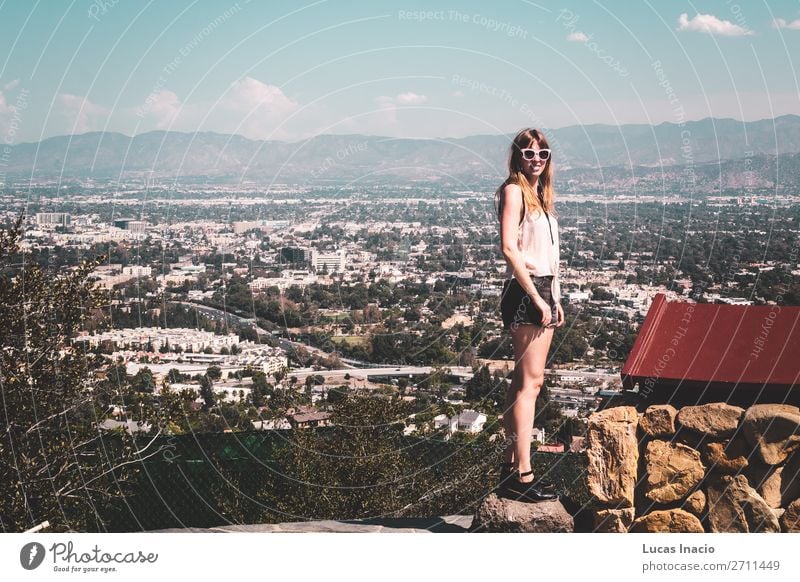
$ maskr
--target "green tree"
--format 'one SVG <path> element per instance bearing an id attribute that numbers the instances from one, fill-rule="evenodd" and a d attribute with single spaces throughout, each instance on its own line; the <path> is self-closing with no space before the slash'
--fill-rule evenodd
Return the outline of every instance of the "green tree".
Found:
<path id="1" fill-rule="evenodd" d="M 88 284 L 88 277 L 99 261 L 83 262 L 71 271 L 50 272 L 27 260 L 20 247 L 22 218 L 9 229 L 0 232 L 0 344 L 0 389 L 4 413 L 0 422 L 0 523 L 3 531 L 19 532 L 48 521 L 52 531 L 102 531 L 107 520 L 107 511 L 127 490 L 142 454 L 160 454 L 158 448 L 134 447 L 127 435 L 101 441 L 95 422 L 103 412 L 96 405 L 94 389 L 99 385 L 98 371 L 105 361 L 83 351 L 82 344 L 71 342 L 106 300 Z M 127 381 L 123 376 L 116 381 Z"/>
<path id="2" fill-rule="evenodd" d="M 138 371 L 133 377 L 131 381 L 131 384 L 134 390 L 138 392 L 153 393 L 155 390 L 155 381 L 153 373 L 149 368 L 145 366 Z"/>
<path id="3" fill-rule="evenodd" d="M 175 368 L 171 368 L 167 374 L 167 379 L 170 384 L 182 383 L 186 379 L 186 375 L 182 374 L 179 370 Z"/>
<path id="4" fill-rule="evenodd" d="M 213 389 L 213 380 L 207 375 L 203 375 L 200 379 L 200 395 L 204 401 L 203 409 L 207 411 L 214 407 L 216 404 L 216 396 Z"/>
<path id="5" fill-rule="evenodd" d="M 206 374 L 211 380 L 216 381 L 220 380 L 222 377 L 222 372 L 220 366 L 212 366 L 207 369 Z"/>
<path id="6" fill-rule="evenodd" d="M 262 371 L 258 371 L 253 374 L 252 392 L 251 393 L 252 404 L 257 407 L 263 406 L 267 397 L 271 396 L 274 392 L 273 388 L 267 381 L 266 374 Z"/>

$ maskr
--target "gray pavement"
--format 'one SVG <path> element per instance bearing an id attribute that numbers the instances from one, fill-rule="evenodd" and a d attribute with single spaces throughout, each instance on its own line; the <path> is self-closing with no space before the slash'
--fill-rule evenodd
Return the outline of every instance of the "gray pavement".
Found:
<path id="1" fill-rule="evenodd" d="M 157 530 L 151 533 L 229 533 L 240 532 L 263 533 L 298 533 L 317 532 L 340 533 L 467 533 L 473 519 L 473 515 L 452 515 L 443 517 L 423 518 L 374 518 L 362 520 L 328 520 L 271 524 L 227 525 L 208 528 L 176 528 Z"/>

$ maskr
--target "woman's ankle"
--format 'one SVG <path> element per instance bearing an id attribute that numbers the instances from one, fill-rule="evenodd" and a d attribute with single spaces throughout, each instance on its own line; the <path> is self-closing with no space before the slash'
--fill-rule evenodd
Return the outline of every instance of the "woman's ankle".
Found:
<path id="1" fill-rule="evenodd" d="M 531 469 L 529 468 L 524 470 L 518 469 L 517 477 L 518 481 L 525 483 L 531 482 L 535 479 Z"/>

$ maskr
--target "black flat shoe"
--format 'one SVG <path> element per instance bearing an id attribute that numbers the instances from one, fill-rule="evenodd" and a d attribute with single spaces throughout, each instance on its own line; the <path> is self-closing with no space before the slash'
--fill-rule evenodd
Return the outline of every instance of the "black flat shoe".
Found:
<path id="1" fill-rule="evenodd" d="M 502 488 L 503 484 L 507 482 L 516 472 L 513 463 L 500 463 L 500 474 L 498 488 Z M 536 487 L 544 492 L 554 492 L 556 489 L 555 485 L 550 482 L 543 479 L 535 480 Z M 529 472 L 524 475 L 530 474 Z"/>
<path id="2" fill-rule="evenodd" d="M 519 477 L 532 475 L 534 471 L 529 471 L 524 473 L 520 473 L 517 477 L 508 479 L 502 483 L 499 492 L 502 496 L 513 500 L 525 502 L 534 502 L 550 501 L 558 499 L 558 495 L 552 492 L 543 490 L 537 482 L 530 482 L 528 483 L 519 481 Z"/>

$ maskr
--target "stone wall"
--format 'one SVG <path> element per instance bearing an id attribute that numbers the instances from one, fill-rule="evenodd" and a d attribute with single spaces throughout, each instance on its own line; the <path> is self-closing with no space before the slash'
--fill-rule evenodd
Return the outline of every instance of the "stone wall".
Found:
<path id="1" fill-rule="evenodd" d="M 639 414 L 634 407 L 621 406 L 597 412 L 590 416 L 586 441 L 588 458 L 587 487 L 593 498 L 592 513 L 596 532 L 800 532 L 800 407 L 781 404 L 757 404 L 745 409 L 722 403 L 710 403 L 676 409 L 670 405 L 654 405 Z"/>

